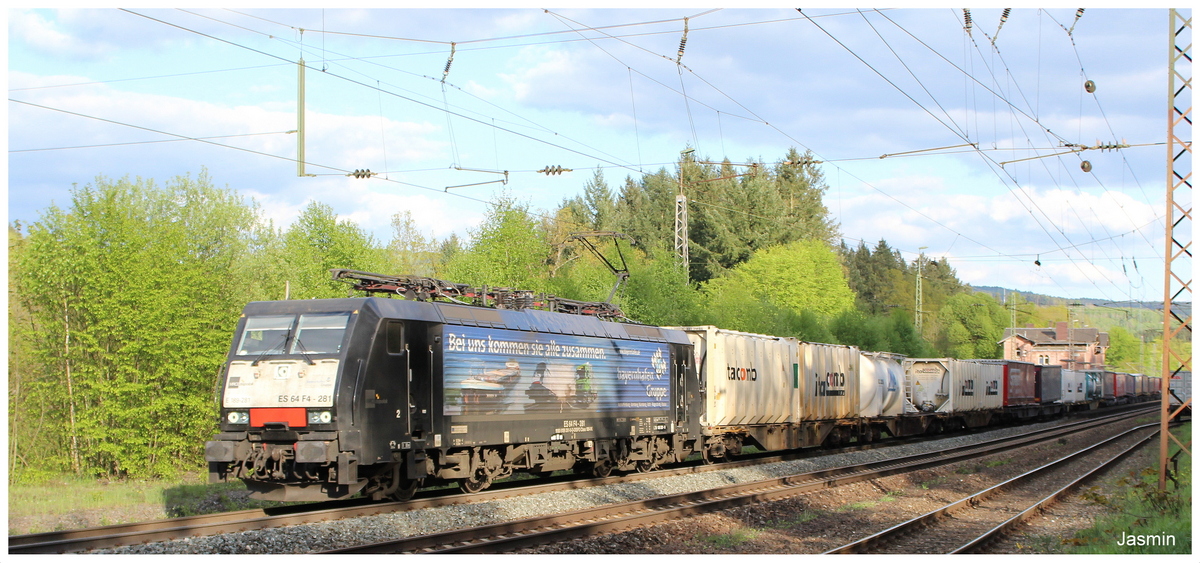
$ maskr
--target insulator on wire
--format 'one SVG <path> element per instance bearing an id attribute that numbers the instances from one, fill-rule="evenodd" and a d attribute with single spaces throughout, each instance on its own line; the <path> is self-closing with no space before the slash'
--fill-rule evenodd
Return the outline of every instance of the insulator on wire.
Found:
<path id="1" fill-rule="evenodd" d="M 447 62 L 444 69 L 443 76 L 441 82 L 445 82 L 446 79 L 451 68 L 456 48 L 455 42 L 451 42 L 451 51 Z"/>
<path id="2" fill-rule="evenodd" d="M 970 34 L 973 25 L 971 16 L 970 9 L 964 8 L 963 10 L 965 23 L 964 28 L 967 33 Z"/>
<path id="3" fill-rule="evenodd" d="M 1072 35 L 1074 27 L 1082 16 L 1085 10 L 1084 8 L 1079 8 L 1076 13 L 1075 18 L 1070 29 L 1067 30 L 1068 35 Z"/>
<path id="4" fill-rule="evenodd" d="M 1004 24 L 1007 20 L 1011 12 L 1011 8 L 1005 8 L 1002 13 L 1002 15 L 995 35 L 991 41 L 994 46 L 997 37 L 998 38 L 999 33 Z"/>
<path id="5" fill-rule="evenodd" d="M 346 176 L 351 176 L 358 179 L 369 178 L 374 174 L 368 169 L 356 169 L 351 173 Z"/>
<path id="6" fill-rule="evenodd" d="M 574 170 L 569 168 L 565 168 L 560 165 L 548 166 L 540 170 L 536 171 L 536 173 L 543 173 L 548 176 L 553 175 L 560 175 L 564 172 L 571 172 Z"/>
<path id="7" fill-rule="evenodd" d="M 676 63 L 679 63 L 684 53 L 686 46 L 688 30 L 688 18 L 684 18 L 684 24 L 683 35 L 679 46 Z"/>

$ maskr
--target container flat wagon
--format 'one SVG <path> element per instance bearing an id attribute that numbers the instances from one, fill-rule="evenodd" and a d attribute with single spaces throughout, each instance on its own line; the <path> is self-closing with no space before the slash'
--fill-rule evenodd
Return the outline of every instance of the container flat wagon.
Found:
<path id="1" fill-rule="evenodd" d="M 912 407 L 918 412 L 943 414 L 939 423 L 950 426 L 973 427 L 988 425 L 1004 406 L 1001 389 L 1004 370 L 1001 364 L 958 360 L 949 358 L 905 359 L 904 368 L 910 391 Z"/>

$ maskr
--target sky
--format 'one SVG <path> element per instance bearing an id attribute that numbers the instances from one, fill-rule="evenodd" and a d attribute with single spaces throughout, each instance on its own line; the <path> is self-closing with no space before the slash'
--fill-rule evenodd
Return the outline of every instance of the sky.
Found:
<path id="1" fill-rule="evenodd" d="M 312 201 L 324 203 L 387 243 L 393 215 L 408 210 L 427 236 L 470 235 L 497 196 L 507 196 L 545 213 L 581 191 L 597 168 L 614 190 L 628 178 L 674 168 L 681 151 L 693 147 L 701 160 L 774 163 L 794 147 L 818 159 L 827 187 L 825 202 L 847 244 L 887 242 L 906 259 L 948 260 L 963 281 L 1072 298 L 1161 301 L 1163 292 L 1168 20 L 1166 9 L 1054 9 L 972 9 L 969 33 L 961 9 L 715 9 L 670 7 L 646 9 L 13 9 L 8 11 L 8 221 L 35 222 L 49 206 L 69 207 L 72 187 L 126 177 L 167 181 L 200 173 L 256 202 L 263 217 L 284 228 Z M 298 177 L 298 62 L 304 58 L 306 176 Z M 367 180 L 347 175 L 361 168 L 376 173 Z M 571 170 L 557 175 L 536 172 L 555 165 Z"/>

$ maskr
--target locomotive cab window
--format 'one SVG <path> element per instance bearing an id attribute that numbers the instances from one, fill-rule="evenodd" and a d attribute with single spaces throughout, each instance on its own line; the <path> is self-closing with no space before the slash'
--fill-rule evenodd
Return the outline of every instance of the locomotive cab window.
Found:
<path id="1" fill-rule="evenodd" d="M 386 326 L 386 341 L 388 354 L 403 354 L 405 350 L 403 342 L 403 323 L 400 321 L 387 321 Z"/>
<path id="2" fill-rule="evenodd" d="M 242 338 L 237 351 L 239 355 L 282 354 L 295 317 L 290 315 L 288 316 L 275 316 L 251 317 L 247 319 Z"/>
<path id="3" fill-rule="evenodd" d="M 344 334 L 349 318 L 348 314 L 321 315 L 311 314 L 300 315 L 297 331 L 291 348 L 290 353 L 319 354 L 336 354 L 340 352 Z"/>

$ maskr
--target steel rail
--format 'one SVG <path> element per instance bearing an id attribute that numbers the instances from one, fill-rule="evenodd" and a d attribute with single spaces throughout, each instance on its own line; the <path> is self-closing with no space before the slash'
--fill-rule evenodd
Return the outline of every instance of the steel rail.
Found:
<path id="1" fill-rule="evenodd" d="M 598 479 L 589 477 L 564 475 L 548 478 L 553 482 L 530 485 L 522 481 L 499 482 L 490 490 L 470 495 L 459 494 L 456 489 L 433 489 L 420 492 L 414 500 L 394 502 L 372 502 L 361 498 L 307 504 L 179 517 L 160 520 L 9 536 L 9 553 L 60 553 L 243 531 L 353 517 L 364 516 L 502 499 L 516 496 L 635 481 L 643 479 L 705 472 L 810 457 L 815 453 L 823 455 L 890 447 L 939 439 L 948 435 L 911 437 L 827 450 L 810 450 L 780 454 L 747 454 L 746 459 L 711 465 L 690 462 L 684 467 Z"/>
<path id="2" fill-rule="evenodd" d="M 1158 422 L 1135 427 L 1034 469 L 983 490 L 967 496 L 934 510 L 876 533 L 828 551 L 824 554 L 871 553 L 877 548 L 895 540 L 904 535 L 925 527 L 954 512 L 973 506 L 997 493 L 1063 465 L 1077 458 L 1088 454 L 1117 440 L 1144 429 L 1157 426 Z M 975 542 L 967 542 L 969 546 Z"/>
<path id="3" fill-rule="evenodd" d="M 1140 441 L 1132 445 L 1032 506 L 973 540 L 949 553 L 955 554 L 966 553 L 977 553 L 985 546 L 1009 532 L 1023 522 L 1056 502 L 1063 497 L 1125 458 L 1139 448 L 1147 444 L 1159 431 L 1150 434 Z"/>
<path id="4" fill-rule="evenodd" d="M 1069 428 L 1057 427 L 977 444 L 893 459 L 815 471 L 781 478 L 731 485 L 710 490 L 678 494 L 599 507 L 555 515 L 550 515 L 333 550 L 325 553 L 497 553 L 589 535 L 618 531 L 672 519 L 749 504 L 782 499 L 804 493 L 955 462 L 1044 441 L 1140 415 L 1136 412 L 1077 423 Z"/>
<path id="5" fill-rule="evenodd" d="M 498 484 L 491 490 L 471 495 L 461 495 L 450 489 L 423 491 L 411 501 L 372 503 L 360 498 L 311 504 L 228 512 L 70 530 L 9 536 L 9 553 L 60 553 L 251 530 L 452 505 L 479 502 L 554 491 L 742 467 L 830 454 L 876 449 L 934 440 L 955 434 L 944 434 L 905 438 L 853 445 L 831 450 L 806 449 L 799 452 L 751 454 L 749 459 L 711 465 L 701 465 L 691 462 L 685 467 L 599 479 L 582 479 L 565 475 L 551 478 L 555 482 L 524 486 L 522 480 Z M 1095 418 L 1064 424 L 1050 429 L 1019 434 L 1003 440 L 1011 440 L 1055 429 L 1075 428 L 1098 420 L 1114 420 L 1140 414 L 1140 409 L 1125 408 L 1120 411 L 1089 411 L 1083 415 L 1100 413 Z"/>

